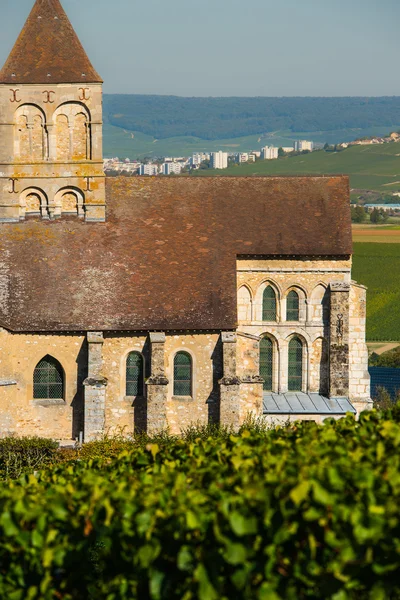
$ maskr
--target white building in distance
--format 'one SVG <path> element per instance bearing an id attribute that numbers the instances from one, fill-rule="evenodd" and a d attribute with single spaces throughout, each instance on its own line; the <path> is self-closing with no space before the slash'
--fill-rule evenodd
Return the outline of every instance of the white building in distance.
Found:
<path id="1" fill-rule="evenodd" d="M 195 153 L 190 160 L 191 165 L 194 167 L 200 166 L 202 162 L 207 161 L 205 160 L 210 160 L 210 154 L 204 153 Z"/>
<path id="2" fill-rule="evenodd" d="M 277 159 L 278 157 L 278 153 L 279 149 L 276 147 L 271 147 L 267 146 L 261 149 L 261 158 L 264 160 L 270 160 Z"/>
<path id="3" fill-rule="evenodd" d="M 154 176 L 159 174 L 159 166 L 155 164 L 141 164 L 139 170 L 139 175 L 141 175 Z"/>
<path id="4" fill-rule="evenodd" d="M 239 164 L 248 162 L 249 160 L 249 154 L 247 153 L 239 153 L 237 156 L 237 161 Z"/>
<path id="5" fill-rule="evenodd" d="M 175 174 L 177 175 L 181 173 L 183 167 L 182 163 L 168 162 L 167 162 L 162 165 L 162 174 L 167 175 Z"/>
<path id="6" fill-rule="evenodd" d="M 299 152 L 306 151 L 312 152 L 314 148 L 314 144 L 312 141 L 302 140 L 298 140 L 300 141 L 295 141 L 293 146 L 294 150 Z"/>
<path id="7" fill-rule="evenodd" d="M 210 167 L 213 169 L 226 169 L 228 166 L 228 153 L 227 153 L 220 151 L 219 152 L 215 152 L 211 153 L 211 163 Z"/>

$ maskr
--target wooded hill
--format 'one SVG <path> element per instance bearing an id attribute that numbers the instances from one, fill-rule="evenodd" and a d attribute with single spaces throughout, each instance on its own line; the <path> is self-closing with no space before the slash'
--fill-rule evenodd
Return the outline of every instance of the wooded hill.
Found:
<path id="1" fill-rule="evenodd" d="M 330 131 L 349 128 L 362 129 L 373 127 L 396 127 L 400 122 L 400 97 L 360 97 L 326 98 L 296 97 L 270 98 L 266 97 L 246 98 L 237 97 L 223 98 L 187 98 L 172 96 L 134 95 L 104 95 L 104 122 L 131 131 L 141 132 L 159 139 L 181 136 L 192 136 L 206 140 L 215 140 L 239 137 L 276 131 L 309 132 Z"/>

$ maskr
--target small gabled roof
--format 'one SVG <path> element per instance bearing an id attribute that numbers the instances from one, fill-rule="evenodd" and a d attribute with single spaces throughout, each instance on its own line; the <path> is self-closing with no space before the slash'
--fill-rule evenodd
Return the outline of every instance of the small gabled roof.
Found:
<path id="1" fill-rule="evenodd" d="M 0 72 L 0 84 L 93 83 L 102 83 L 102 80 L 92 65 L 59 0 L 37 0 L 3 68 Z"/>

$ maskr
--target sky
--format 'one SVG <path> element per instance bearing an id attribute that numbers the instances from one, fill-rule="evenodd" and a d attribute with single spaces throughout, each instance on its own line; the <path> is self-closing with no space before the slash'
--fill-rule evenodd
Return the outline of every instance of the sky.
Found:
<path id="1" fill-rule="evenodd" d="M 94 65 L 105 81 L 105 92 L 189 96 L 385 96 L 400 95 L 400 37 L 397 32 L 400 19 L 400 0 L 62 0 L 63 5 Z M 0 0 L 2 15 L 0 23 L 0 63 L 4 62 L 35 0 Z"/>

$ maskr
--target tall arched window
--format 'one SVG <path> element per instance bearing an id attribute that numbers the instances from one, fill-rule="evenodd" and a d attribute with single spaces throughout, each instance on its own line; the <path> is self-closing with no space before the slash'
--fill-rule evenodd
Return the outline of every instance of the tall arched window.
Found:
<path id="1" fill-rule="evenodd" d="M 64 378 L 62 366 L 58 361 L 51 356 L 47 355 L 38 363 L 34 371 L 33 382 L 34 399 L 64 399 Z"/>
<path id="2" fill-rule="evenodd" d="M 264 379 L 263 388 L 264 391 L 272 391 L 273 387 L 273 342 L 268 338 L 263 338 L 260 343 L 260 376 Z"/>
<path id="3" fill-rule="evenodd" d="M 138 352 L 132 352 L 127 356 L 126 367 L 126 396 L 144 396 L 144 363 L 142 355 Z"/>
<path id="4" fill-rule="evenodd" d="M 288 293 L 287 299 L 287 321 L 299 321 L 300 313 L 300 302 L 298 293 L 293 290 Z"/>
<path id="5" fill-rule="evenodd" d="M 174 388 L 173 392 L 174 396 L 192 396 L 192 363 L 191 356 L 185 352 L 179 352 L 175 355 L 174 362 Z"/>
<path id="6" fill-rule="evenodd" d="M 56 118 L 56 128 L 55 126 L 57 145 L 57 160 L 64 160 L 66 161 L 70 160 L 70 140 L 69 121 L 67 116 L 63 114 L 59 114 Z"/>
<path id="7" fill-rule="evenodd" d="M 288 349 L 288 391 L 302 391 L 303 387 L 303 343 L 299 338 L 295 337 L 290 341 Z"/>
<path id="8" fill-rule="evenodd" d="M 263 299 L 263 306 L 262 321 L 276 321 L 277 317 L 277 308 L 276 295 L 274 290 L 270 285 L 264 290 Z"/>
<path id="9" fill-rule="evenodd" d="M 74 122 L 73 135 L 73 160 L 81 160 L 86 159 L 88 154 L 87 143 L 87 118 L 85 114 L 80 113 L 75 116 Z"/>

